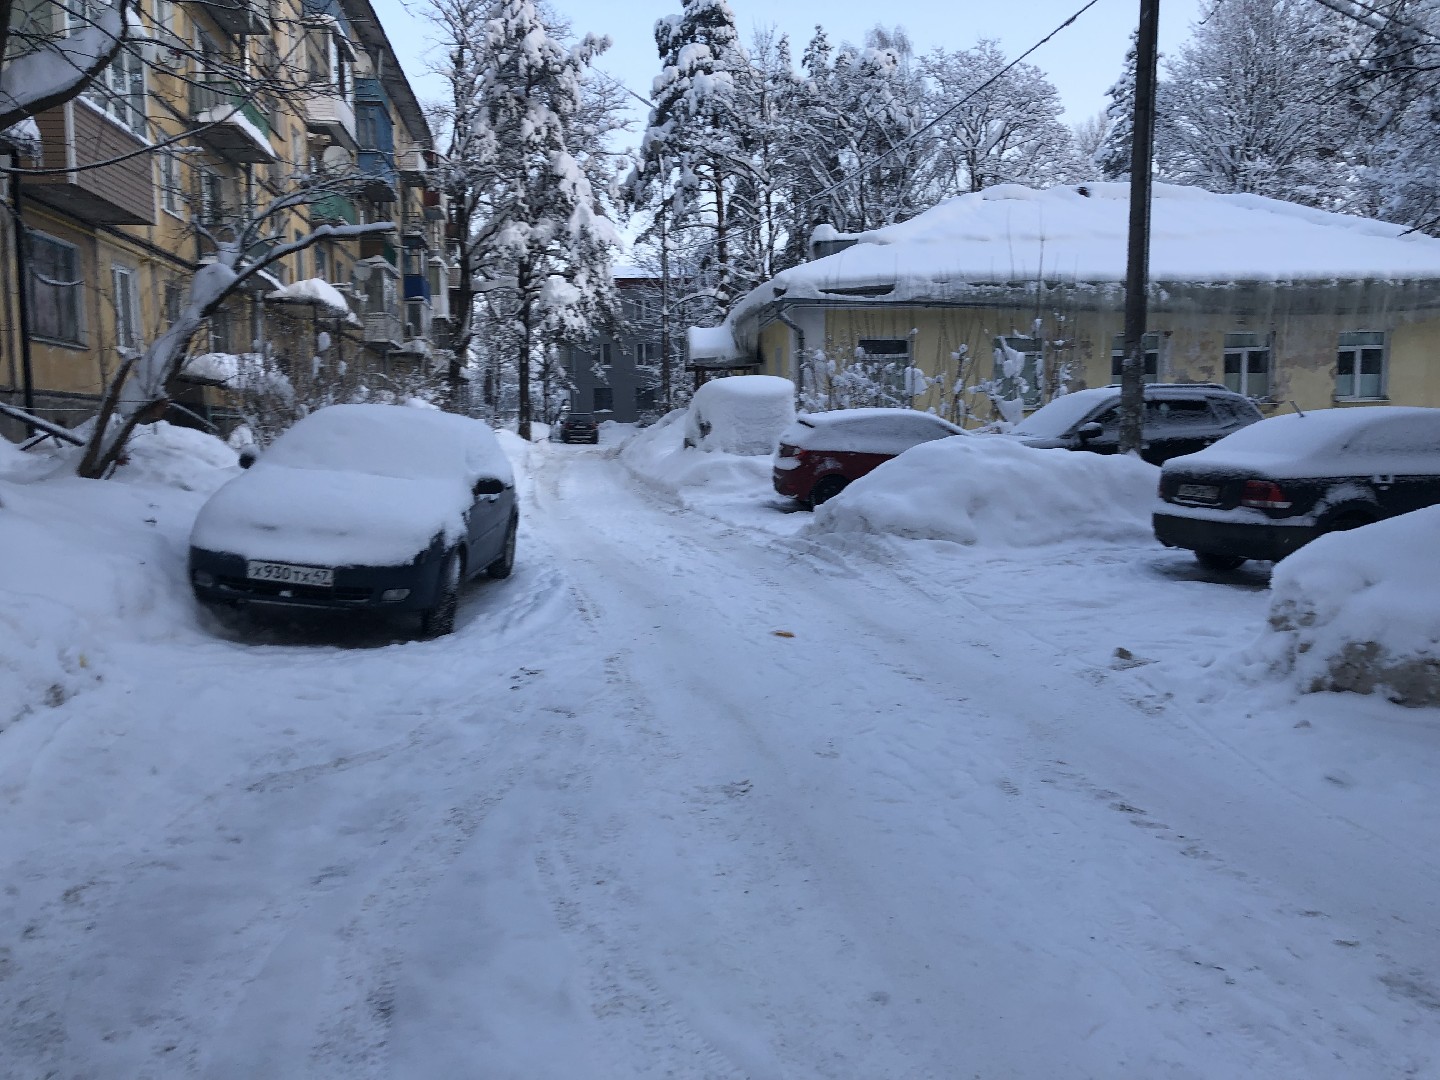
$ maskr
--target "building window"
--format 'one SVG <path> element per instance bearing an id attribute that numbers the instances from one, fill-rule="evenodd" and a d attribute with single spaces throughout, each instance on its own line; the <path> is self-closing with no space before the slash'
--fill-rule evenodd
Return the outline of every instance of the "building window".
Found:
<path id="1" fill-rule="evenodd" d="M 857 362 L 867 373 L 871 380 L 883 394 L 898 401 L 909 396 L 905 392 L 907 372 L 910 366 L 908 339 L 871 339 L 858 339 L 855 353 Z"/>
<path id="2" fill-rule="evenodd" d="M 166 283 L 164 290 L 164 317 L 167 327 L 174 325 L 180 317 L 185 296 L 185 289 L 179 282 L 171 281 Z"/>
<path id="3" fill-rule="evenodd" d="M 1383 332 L 1352 332 L 1340 334 L 1337 361 L 1335 395 L 1336 399 L 1354 399 L 1379 400 L 1385 397 L 1385 344 Z"/>
<path id="4" fill-rule="evenodd" d="M 79 274 L 78 250 L 75 246 L 31 231 L 28 247 L 31 288 L 31 329 L 35 336 L 72 344 L 83 344 L 82 327 L 82 281 Z"/>
<path id="5" fill-rule="evenodd" d="M 1224 336 L 1224 380 L 1227 388 L 1253 398 L 1266 398 L 1270 392 L 1270 348 L 1268 342 L 1257 333 L 1232 333 Z"/>
<path id="6" fill-rule="evenodd" d="M 157 164 L 160 179 L 159 183 L 161 206 L 167 212 L 178 215 L 182 213 L 183 190 L 181 180 L 180 163 L 177 155 L 169 150 L 162 150 L 157 156 Z"/>
<path id="7" fill-rule="evenodd" d="M 607 342 L 602 344 L 600 360 L 601 365 L 607 368 L 611 367 L 613 362 L 612 351 L 612 344 Z"/>
<path id="8" fill-rule="evenodd" d="M 1142 339 L 1144 358 L 1143 383 L 1156 383 L 1159 378 L 1159 333 L 1146 333 Z M 1112 368 L 1111 383 L 1120 384 L 1123 377 L 1124 345 L 1124 335 L 1115 335 L 1112 340 Z"/>
<path id="9" fill-rule="evenodd" d="M 112 264 L 113 303 L 115 322 L 115 340 L 117 347 L 134 350 L 140 348 L 140 321 L 137 273 L 133 268 Z"/>
<path id="10" fill-rule="evenodd" d="M 658 343 L 650 342 L 642 342 L 636 344 L 636 358 L 637 364 L 650 364 L 657 363 L 659 359 L 659 352 Z"/>
<path id="11" fill-rule="evenodd" d="M 593 392 L 593 412 L 604 412 L 613 411 L 613 389 L 609 387 L 594 387 Z"/>
<path id="12" fill-rule="evenodd" d="M 145 88 L 145 64 L 135 48 L 125 47 L 119 51 L 109 65 L 99 73 L 83 92 L 85 99 L 123 126 L 142 138 L 146 135 Z M 76 30 L 87 23 L 83 17 L 73 20 Z"/>
<path id="13" fill-rule="evenodd" d="M 649 387 L 647 388 L 636 388 L 635 393 L 635 403 L 637 411 L 644 411 L 653 410 L 656 406 L 656 388 Z"/>
<path id="14" fill-rule="evenodd" d="M 994 378 L 997 396 L 1005 400 L 1023 399 L 1025 408 L 1037 408 L 1041 402 L 1041 389 L 1039 379 L 1039 364 L 1042 346 L 1038 339 L 1012 336 L 994 338 Z"/>
<path id="15" fill-rule="evenodd" d="M 221 310 L 215 312 L 210 316 L 209 335 L 209 351 L 214 352 L 229 352 L 231 340 L 231 322 L 229 312 Z"/>

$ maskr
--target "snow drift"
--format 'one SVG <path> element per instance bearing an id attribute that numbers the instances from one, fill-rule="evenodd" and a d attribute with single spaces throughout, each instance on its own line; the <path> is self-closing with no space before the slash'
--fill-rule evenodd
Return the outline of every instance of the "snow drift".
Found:
<path id="1" fill-rule="evenodd" d="M 1027 547 L 1078 539 L 1132 541 L 1150 536 L 1150 516 L 1159 470 L 1137 458 L 1029 448 L 999 437 L 949 438 L 916 446 L 851 484 L 843 493 L 817 509 L 809 534 L 870 533 L 982 546 Z"/>
<path id="2" fill-rule="evenodd" d="M 1411 706 L 1440 705 L 1440 577 L 1435 573 L 1434 554 L 1440 543 L 1440 509 L 1438 505 L 1347 532 L 1326 534 L 1277 565 L 1273 573 L 1268 635 L 1273 669 L 1293 677 L 1303 691 L 1381 692 L 1395 702 Z"/>
<path id="3" fill-rule="evenodd" d="M 776 376 L 747 375 L 714 380 L 703 385 L 693 395 L 685 421 L 685 443 L 703 450 L 746 456 L 769 455 L 775 451 L 781 434 L 794 420 L 794 383 Z"/>

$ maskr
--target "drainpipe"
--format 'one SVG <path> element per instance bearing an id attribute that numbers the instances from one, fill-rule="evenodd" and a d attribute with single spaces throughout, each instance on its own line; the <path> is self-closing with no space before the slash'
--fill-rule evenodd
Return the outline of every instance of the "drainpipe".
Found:
<path id="1" fill-rule="evenodd" d="M 796 404 L 800 405 L 803 388 L 805 341 L 803 328 L 790 319 L 782 306 L 777 313 L 777 318 L 795 334 L 796 338 L 795 362 L 796 382 Z"/>
<path id="2" fill-rule="evenodd" d="M 30 336 L 31 327 L 29 305 L 29 271 L 26 230 L 22 218 L 21 174 L 16 170 L 10 176 L 13 213 L 13 232 L 15 240 L 14 262 L 17 281 L 16 289 L 19 329 L 19 346 L 23 385 L 23 409 L 32 416 L 35 412 L 35 395 Z M 19 165 L 19 153 L 11 153 L 12 165 Z M 27 423 L 27 433 L 34 436 L 35 428 Z"/>

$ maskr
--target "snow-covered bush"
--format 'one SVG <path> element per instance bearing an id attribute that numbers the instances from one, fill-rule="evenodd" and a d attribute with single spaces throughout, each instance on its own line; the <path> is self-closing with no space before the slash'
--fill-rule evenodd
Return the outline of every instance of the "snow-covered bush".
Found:
<path id="1" fill-rule="evenodd" d="M 780 435 L 794 419 L 794 386 L 789 380 L 775 376 L 747 375 L 714 380 L 701 386 L 693 395 L 685 421 L 685 444 L 704 450 L 747 456 L 769 455 L 775 452 Z"/>
<path id="2" fill-rule="evenodd" d="M 866 533 L 948 541 L 977 546 L 1028 547 L 1083 539 L 1121 542 L 1147 538 L 1159 469 L 1135 458 L 1028 448 L 1003 439 L 979 436 L 944 439 L 915 446 L 850 485 L 842 494 L 817 508 L 810 533 Z"/>
<path id="3" fill-rule="evenodd" d="M 1440 705 L 1440 576 L 1435 573 L 1434 553 L 1440 542 L 1440 509 L 1438 505 L 1352 531 L 1323 536 L 1274 567 L 1266 643 L 1270 669 L 1294 679 L 1303 692 L 1334 690 L 1384 694 L 1392 700 L 1411 706 Z"/>

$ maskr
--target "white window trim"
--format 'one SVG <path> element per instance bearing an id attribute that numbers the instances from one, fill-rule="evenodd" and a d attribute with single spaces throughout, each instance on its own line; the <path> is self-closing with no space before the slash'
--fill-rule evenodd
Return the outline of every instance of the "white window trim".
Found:
<path id="1" fill-rule="evenodd" d="M 1253 335 L 1259 341 L 1256 345 L 1234 346 L 1224 345 L 1222 340 L 1221 371 L 1221 382 L 1229 388 L 1252 399 L 1267 400 L 1273 396 L 1275 377 L 1275 353 L 1273 335 L 1257 333 Z M 1267 354 L 1267 363 L 1265 373 L 1265 386 L 1262 392 L 1255 392 L 1249 385 L 1251 374 L 1248 361 L 1249 354 L 1263 352 Z M 1238 387 L 1228 387 L 1228 374 L 1225 370 L 1225 362 L 1227 355 L 1233 352 L 1243 353 L 1246 359 L 1242 361 Z M 1235 333 L 1249 333 L 1247 330 Z"/>
<path id="2" fill-rule="evenodd" d="M 118 263 L 111 263 L 111 298 L 115 321 L 115 342 L 118 347 L 140 349 L 143 341 L 139 295 L 140 289 L 140 275 L 137 268 Z M 122 278 L 129 278 L 129 302 L 125 313 L 129 326 L 129 340 L 124 340 L 120 299 L 122 291 L 120 284 Z"/>
<path id="3" fill-rule="evenodd" d="M 1337 343 L 1336 387 L 1333 393 L 1333 401 L 1388 401 L 1389 353 L 1389 334 L 1381 331 L 1348 331 L 1344 333 L 1376 333 L 1381 335 L 1382 340 L 1379 346 L 1381 353 L 1380 386 L 1378 395 L 1363 395 L 1357 392 L 1346 395 L 1338 393 L 1338 382 L 1340 375 L 1338 367 L 1338 357 L 1340 352 L 1351 352 L 1353 356 L 1352 386 L 1358 388 L 1360 378 L 1359 363 L 1362 350 L 1378 347 L 1374 345 L 1345 345 Z"/>

